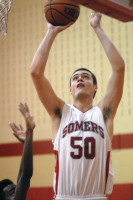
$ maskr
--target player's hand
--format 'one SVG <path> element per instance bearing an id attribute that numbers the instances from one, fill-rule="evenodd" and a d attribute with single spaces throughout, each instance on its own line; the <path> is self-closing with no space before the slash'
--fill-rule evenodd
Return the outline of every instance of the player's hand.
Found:
<path id="1" fill-rule="evenodd" d="M 51 29 L 57 33 L 58 33 L 70 27 L 74 22 L 70 22 L 70 23 L 64 26 L 55 26 L 49 23 L 46 18 L 45 18 L 47 25 L 48 29 Z"/>
<path id="2" fill-rule="evenodd" d="M 24 131 L 22 126 L 20 124 L 19 127 L 14 123 L 12 123 L 10 122 L 9 124 L 12 130 L 13 130 L 13 134 L 20 142 L 24 143 L 25 141 L 26 135 L 25 131 Z"/>
<path id="3" fill-rule="evenodd" d="M 91 12 L 91 16 L 90 25 L 94 28 L 95 28 L 99 26 L 100 26 L 101 17 L 102 17 L 101 13 L 97 12 L 93 12 L 92 14 Z"/>
<path id="4" fill-rule="evenodd" d="M 27 104 L 25 102 L 24 104 L 22 103 L 19 104 L 19 109 L 23 116 L 24 116 L 26 123 L 28 131 L 29 129 L 32 130 L 35 128 L 35 123 L 33 118 L 34 117 L 30 115 L 29 109 Z"/>

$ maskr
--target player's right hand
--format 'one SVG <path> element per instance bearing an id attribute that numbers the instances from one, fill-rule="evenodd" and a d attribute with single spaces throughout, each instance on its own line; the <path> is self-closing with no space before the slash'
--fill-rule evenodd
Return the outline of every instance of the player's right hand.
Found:
<path id="1" fill-rule="evenodd" d="M 92 14 L 91 12 L 91 16 L 90 25 L 94 28 L 98 27 L 100 25 L 101 17 L 102 17 L 101 13 L 97 12 L 93 12 Z"/>
<path id="2" fill-rule="evenodd" d="M 57 33 L 58 33 L 68 28 L 73 24 L 74 24 L 74 22 L 70 22 L 70 23 L 64 26 L 55 26 L 51 24 L 47 21 L 46 16 L 45 18 L 47 25 L 48 29 L 51 29 Z"/>
<path id="3" fill-rule="evenodd" d="M 22 103 L 19 104 L 19 109 L 22 114 L 24 117 L 26 122 L 27 128 L 28 129 L 29 129 L 33 130 L 35 127 L 35 123 L 33 118 L 34 117 L 30 115 L 29 109 L 27 104 L 25 102 L 24 104 Z"/>

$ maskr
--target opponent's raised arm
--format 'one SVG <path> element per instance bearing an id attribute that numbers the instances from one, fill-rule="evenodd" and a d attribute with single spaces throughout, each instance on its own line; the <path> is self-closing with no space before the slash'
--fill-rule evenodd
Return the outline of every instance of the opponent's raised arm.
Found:
<path id="1" fill-rule="evenodd" d="M 47 22 L 48 30 L 45 36 L 37 50 L 33 59 L 30 69 L 32 78 L 38 94 L 41 101 L 47 110 L 51 117 L 55 113 L 55 109 L 63 107 L 64 103 L 62 100 L 57 97 L 52 88 L 51 85 L 45 76 L 45 69 L 47 61 L 51 47 L 58 33 L 69 27 L 71 24 L 71 23 L 66 26 L 54 26 L 48 23 Z M 59 66 L 54 66 L 54 62 L 53 64 L 53 67 L 57 67 Z"/>
<path id="2" fill-rule="evenodd" d="M 32 116 L 30 115 L 29 110 L 27 104 L 24 104 L 20 103 L 19 105 L 19 109 L 22 114 L 24 117 L 26 124 L 26 131 L 23 130 L 22 126 L 20 126 L 20 128 L 14 123 L 10 123 L 10 126 L 13 131 L 15 136 L 22 142 L 24 142 L 24 144 L 22 156 L 20 167 L 18 175 L 16 188 L 15 191 L 14 200 L 25 200 L 26 198 L 27 193 L 30 186 L 30 180 L 32 176 L 33 172 L 33 129 L 35 128 L 35 124 Z"/>
<path id="3" fill-rule="evenodd" d="M 106 91 L 105 96 L 101 101 L 99 104 L 99 106 L 103 112 L 105 123 L 109 118 L 113 120 L 114 117 L 118 106 L 122 96 L 123 90 L 124 77 L 125 65 L 123 59 L 120 55 L 116 48 L 109 38 L 107 36 L 103 30 L 100 25 L 101 18 L 101 14 L 99 13 L 92 13 L 90 23 L 99 39 L 104 49 L 107 56 L 112 67 L 112 72 L 109 78 Z"/>

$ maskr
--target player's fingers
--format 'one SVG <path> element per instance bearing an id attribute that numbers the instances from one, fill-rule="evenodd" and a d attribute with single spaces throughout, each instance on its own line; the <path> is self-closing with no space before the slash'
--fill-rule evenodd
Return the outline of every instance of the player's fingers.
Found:
<path id="1" fill-rule="evenodd" d="M 23 130 L 24 130 L 21 124 L 19 124 L 20 129 Z"/>
<path id="2" fill-rule="evenodd" d="M 30 120 L 31 116 L 30 116 L 29 112 L 26 112 L 25 114 L 25 118 Z"/>
<path id="3" fill-rule="evenodd" d="M 19 136 L 15 133 L 12 134 L 21 142 L 24 143 L 24 139 Z"/>
<path id="4" fill-rule="evenodd" d="M 93 13 L 95 12 L 91 13 L 91 19 L 95 17 L 95 13 Z"/>
<path id="5" fill-rule="evenodd" d="M 91 13 L 91 17 L 98 16 L 102 17 L 101 16 L 103 15 L 99 12 L 94 11 Z"/>
<path id="6" fill-rule="evenodd" d="M 63 26 L 64 29 L 69 27 L 73 24 L 75 23 L 73 22 L 68 23 L 66 26 Z"/>
<path id="7" fill-rule="evenodd" d="M 24 115 L 24 105 L 20 102 L 18 106 L 19 109 L 22 114 Z"/>
<path id="8" fill-rule="evenodd" d="M 19 104 L 19 109 L 22 114 L 26 119 L 27 117 L 28 119 L 29 115 L 28 112 L 29 114 L 29 109 L 27 104 L 25 102 L 24 104 L 22 103 Z"/>
<path id="9" fill-rule="evenodd" d="M 14 123 L 13 124 L 13 130 L 16 132 L 20 130 L 18 126 Z"/>
<path id="10" fill-rule="evenodd" d="M 9 125 L 13 131 L 14 128 L 13 123 L 9 122 Z"/>
<path id="11" fill-rule="evenodd" d="M 18 139 L 20 138 L 18 136 L 14 131 L 13 135 Z"/>
<path id="12" fill-rule="evenodd" d="M 27 103 L 24 104 L 26 112 L 29 112 L 29 109 Z"/>
<path id="13" fill-rule="evenodd" d="M 12 130 L 14 131 L 18 131 L 19 129 L 15 123 L 13 122 L 14 123 L 9 122 L 9 124 Z"/>
<path id="14" fill-rule="evenodd" d="M 23 109 L 24 106 L 22 102 L 20 102 L 18 106 L 19 106 L 20 109 Z"/>

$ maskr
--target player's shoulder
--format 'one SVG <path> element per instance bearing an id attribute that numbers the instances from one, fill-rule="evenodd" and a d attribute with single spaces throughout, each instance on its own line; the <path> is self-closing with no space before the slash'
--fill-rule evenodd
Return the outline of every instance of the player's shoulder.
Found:
<path id="1" fill-rule="evenodd" d="M 94 108 L 93 109 L 97 112 L 102 113 L 102 111 L 100 107 L 98 106 L 100 105 L 96 105 L 92 107 Z"/>
<path id="2" fill-rule="evenodd" d="M 93 111 L 92 111 L 95 116 L 99 116 L 100 118 L 104 120 L 104 118 L 102 110 L 98 105 L 94 106 L 93 107 Z"/>

